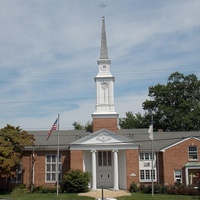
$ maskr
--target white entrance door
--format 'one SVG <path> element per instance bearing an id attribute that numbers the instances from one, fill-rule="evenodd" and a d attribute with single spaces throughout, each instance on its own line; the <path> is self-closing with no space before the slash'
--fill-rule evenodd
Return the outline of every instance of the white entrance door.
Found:
<path id="1" fill-rule="evenodd" d="M 113 178 L 112 161 L 112 155 L 111 151 L 98 151 L 98 157 L 97 174 L 97 187 L 100 188 L 103 186 L 103 188 L 112 188 L 113 186 Z"/>

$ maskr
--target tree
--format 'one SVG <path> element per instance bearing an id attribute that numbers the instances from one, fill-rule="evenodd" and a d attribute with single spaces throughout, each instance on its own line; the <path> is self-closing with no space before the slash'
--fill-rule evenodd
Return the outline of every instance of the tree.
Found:
<path id="1" fill-rule="evenodd" d="M 168 79 L 167 84 L 161 85 L 163 84 L 158 84 L 154 86 L 149 86 L 149 92 L 148 96 L 152 98 L 152 100 L 146 100 L 143 104 L 143 109 L 147 111 L 152 111 L 154 116 L 154 120 L 155 122 L 154 127 L 169 131 L 183 131 L 200 130 L 200 82 L 196 75 L 192 74 L 185 76 L 179 72 L 175 72 L 170 75 Z"/>
<path id="2" fill-rule="evenodd" d="M 85 127 L 81 125 L 80 122 L 73 122 L 72 126 L 73 125 L 74 126 L 74 130 L 83 130 L 84 128 Z"/>
<path id="3" fill-rule="evenodd" d="M 85 130 L 89 132 L 92 132 L 93 128 L 93 126 L 92 122 L 88 121 L 85 125 L 86 126 L 81 125 L 80 122 L 73 122 L 72 126 L 73 125 L 74 126 L 74 130 Z"/>
<path id="4" fill-rule="evenodd" d="M 126 117 L 124 118 L 119 118 L 119 125 L 121 129 L 125 129 L 140 128 L 145 128 L 149 126 L 150 119 L 148 119 L 148 117 L 146 115 L 142 116 L 141 113 L 136 113 L 135 115 L 130 111 L 128 112 L 126 112 Z"/>
<path id="5" fill-rule="evenodd" d="M 89 132 L 93 132 L 93 123 L 89 121 L 85 124 L 85 130 Z"/>
<path id="6" fill-rule="evenodd" d="M 34 138 L 25 131 L 19 128 L 20 127 L 16 127 L 9 125 L 7 125 L 7 126 L 0 130 L 0 177 L 8 177 L 15 172 L 15 168 L 21 161 L 22 154 L 23 148 L 27 145 L 33 145 L 34 143 Z"/>

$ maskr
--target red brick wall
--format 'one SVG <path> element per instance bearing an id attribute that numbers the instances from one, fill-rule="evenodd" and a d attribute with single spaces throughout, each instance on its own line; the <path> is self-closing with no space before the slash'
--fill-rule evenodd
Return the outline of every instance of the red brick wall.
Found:
<path id="1" fill-rule="evenodd" d="M 156 157 L 157 161 L 157 180 L 158 184 L 164 184 L 164 178 L 163 163 L 163 153 L 161 152 L 160 151 L 157 155 L 157 159 Z"/>
<path id="2" fill-rule="evenodd" d="M 130 187 L 130 184 L 133 182 L 138 183 L 139 181 L 139 153 L 138 149 L 132 149 L 130 150 L 126 150 L 126 168 L 127 184 L 127 189 L 131 188 Z M 137 176 L 133 177 L 129 175 L 132 174 L 133 173 Z"/>
<path id="3" fill-rule="evenodd" d="M 83 151 L 79 150 L 71 150 L 70 153 L 70 169 L 76 169 L 83 170 Z"/>
<path id="4" fill-rule="evenodd" d="M 36 154 L 35 155 L 34 158 L 35 156 L 34 171 L 34 185 L 37 186 L 42 186 L 46 185 L 45 180 L 45 158 L 46 154 L 54 154 L 58 153 L 54 151 L 53 152 L 49 152 L 38 151 L 34 153 Z"/>
<path id="5" fill-rule="evenodd" d="M 188 161 L 189 163 L 188 154 L 188 146 L 198 146 L 198 151 L 199 159 L 197 160 L 199 163 L 200 159 L 200 141 L 199 141 L 192 138 L 190 139 L 185 141 L 168 149 L 164 152 L 163 153 L 163 166 L 164 178 L 164 182 L 166 185 L 169 184 L 174 184 L 174 170 L 182 170 L 184 173 L 184 166 Z"/>
<path id="6" fill-rule="evenodd" d="M 54 183 L 45 183 L 45 160 L 46 154 L 57 154 L 57 151 L 46 151 L 48 152 L 40 151 L 35 151 L 34 154 L 34 160 L 35 158 L 34 167 L 34 186 L 53 186 L 56 184 Z M 32 152 L 25 152 L 23 158 L 22 162 L 23 170 L 23 183 L 27 185 L 25 186 L 30 186 L 31 182 L 32 157 Z M 62 175 L 66 174 L 69 170 L 70 164 L 70 155 L 69 151 L 60 151 L 60 153 L 62 156 Z"/>
<path id="7" fill-rule="evenodd" d="M 118 131 L 117 124 L 117 118 L 93 118 L 93 132 L 95 132 L 99 130 L 104 128 L 109 130 L 113 132 L 117 132 Z"/>
<path id="8" fill-rule="evenodd" d="M 22 164 L 23 172 L 22 170 L 23 183 L 27 185 L 25 186 L 30 186 L 31 182 L 31 176 L 32 164 L 31 166 L 32 161 L 31 152 L 29 151 L 25 151 L 24 153 L 23 151 Z"/>

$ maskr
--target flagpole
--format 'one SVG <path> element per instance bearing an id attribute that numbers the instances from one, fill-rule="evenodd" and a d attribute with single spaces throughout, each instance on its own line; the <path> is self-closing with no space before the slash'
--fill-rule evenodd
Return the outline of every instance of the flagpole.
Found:
<path id="1" fill-rule="evenodd" d="M 154 196 L 154 188 L 153 175 L 153 162 L 154 158 L 153 149 L 153 140 L 151 140 L 151 148 L 152 160 L 152 164 L 151 162 L 152 167 L 151 172 L 152 170 L 151 175 L 152 173 L 151 177 L 152 175 L 152 196 Z"/>
<path id="2" fill-rule="evenodd" d="M 152 196 L 154 196 L 154 188 L 153 175 L 153 162 L 154 158 L 153 147 L 153 113 L 151 117 L 152 130 L 152 134 L 151 145 L 151 149 L 152 161 L 151 166 L 152 164 L 152 171 L 151 169 L 152 173 L 151 171 L 152 183 Z"/>
<path id="3" fill-rule="evenodd" d="M 59 193 L 59 142 L 60 144 L 59 139 L 59 118 L 60 116 L 58 112 L 58 116 L 57 129 L 57 197 Z"/>

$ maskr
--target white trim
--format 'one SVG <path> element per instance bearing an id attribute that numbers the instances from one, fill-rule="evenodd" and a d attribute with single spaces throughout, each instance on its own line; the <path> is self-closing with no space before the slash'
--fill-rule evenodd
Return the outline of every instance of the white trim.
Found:
<path id="1" fill-rule="evenodd" d="M 114 178 L 113 176 L 114 180 L 113 178 L 114 184 L 114 191 L 120 190 L 119 189 L 119 173 L 118 175 L 119 170 L 118 167 L 119 169 L 118 162 L 118 149 L 117 151 L 116 149 L 112 151 L 114 155 L 113 156 L 114 161 L 113 165 L 114 169 Z"/>
<path id="2" fill-rule="evenodd" d="M 198 157 L 199 157 L 198 154 L 198 146 L 196 145 L 189 145 L 188 147 L 188 161 L 192 162 L 193 161 L 198 161 Z M 197 158 L 190 158 L 190 156 L 194 156 L 190 154 L 194 152 L 195 152 L 197 157 Z M 196 147 L 196 151 L 193 151 L 189 150 L 190 147 Z M 195 155 L 195 154 L 194 153 L 194 155 Z"/>
<path id="3" fill-rule="evenodd" d="M 60 171 L 58 171 L 59 175 L 60 173 L 60 178 L 62 177 L 62 156 L 63 155 L 59 154 L 59 159 L 58 156 L 55 152 L 55 154 L 53 153 L 50 154 L 45 154 L 45 183 L 55 183 L 57 181 L 56 174 L 58 169 L 57 160 L 58 159 L 59 166 L 61 166 L 60 169 Z M 47 169 L 47 164 L 50 164 L 51 168 L 54 163 L 56 169 L 54 170 L 56 171 L 52 171 L 52 170 L 48 172 Z M 47 156 L 49 155 L 51 158 L 51 162 L 47 162 Z M 51 180 L 47 180 L 47 173 L 49 173 L 51 177 L 50 178 Z M 55 162 L 52 162 L 52 156 L 55 156 L 55 160 L 56 158 Z M 55 180 L 52 180 L 52 173 L 53 174 L 55 174 Z M 62 180 L 58 180 L 60 181 Z"/>
<path id="4" fill-rule="evenodd" d="M 152 172 L 152 169 L 139 169 L 139 181 L 142 182 L 151 182 L 152 180 L 151 176 Z M 153 171 L 155 175 L 155 179 L 154 177 L 153 182 L 157 182 L 157 177 L 156 168 L 154 168 Z M 145 172 L 144 173 L 144 179 L 141 179 L 141 171 Z M 149 174 L 149 179 L 146 179 L 147 174 L 146 174 L 148 170 Z"/>
<path id="5" fill-rule="evenodd" d="M 96 150 L 94 149 L 95 150 L 91 150 L 92 156 L 92 190 L 96 190 L 98 188 L 96 187 L 97 183 L 96 178 L 97 174 L 96 159 Z"/>
<path id="6" fill-rule="evenodd" d="M 180 179 L 180 183 L 182 183 L 183 182 L 182 177 L 183 179 L 182 170 L 180 169 L 178 170 L 174 170 L 174 181 L 175 183 L 179 181 L 177 181 L 178 177 L 176 177 L 177 174 L 178 176 L 180 172 L 180 177 L 181 175 Z M 175 172 L 179 172 L 177 173 Z"/>

